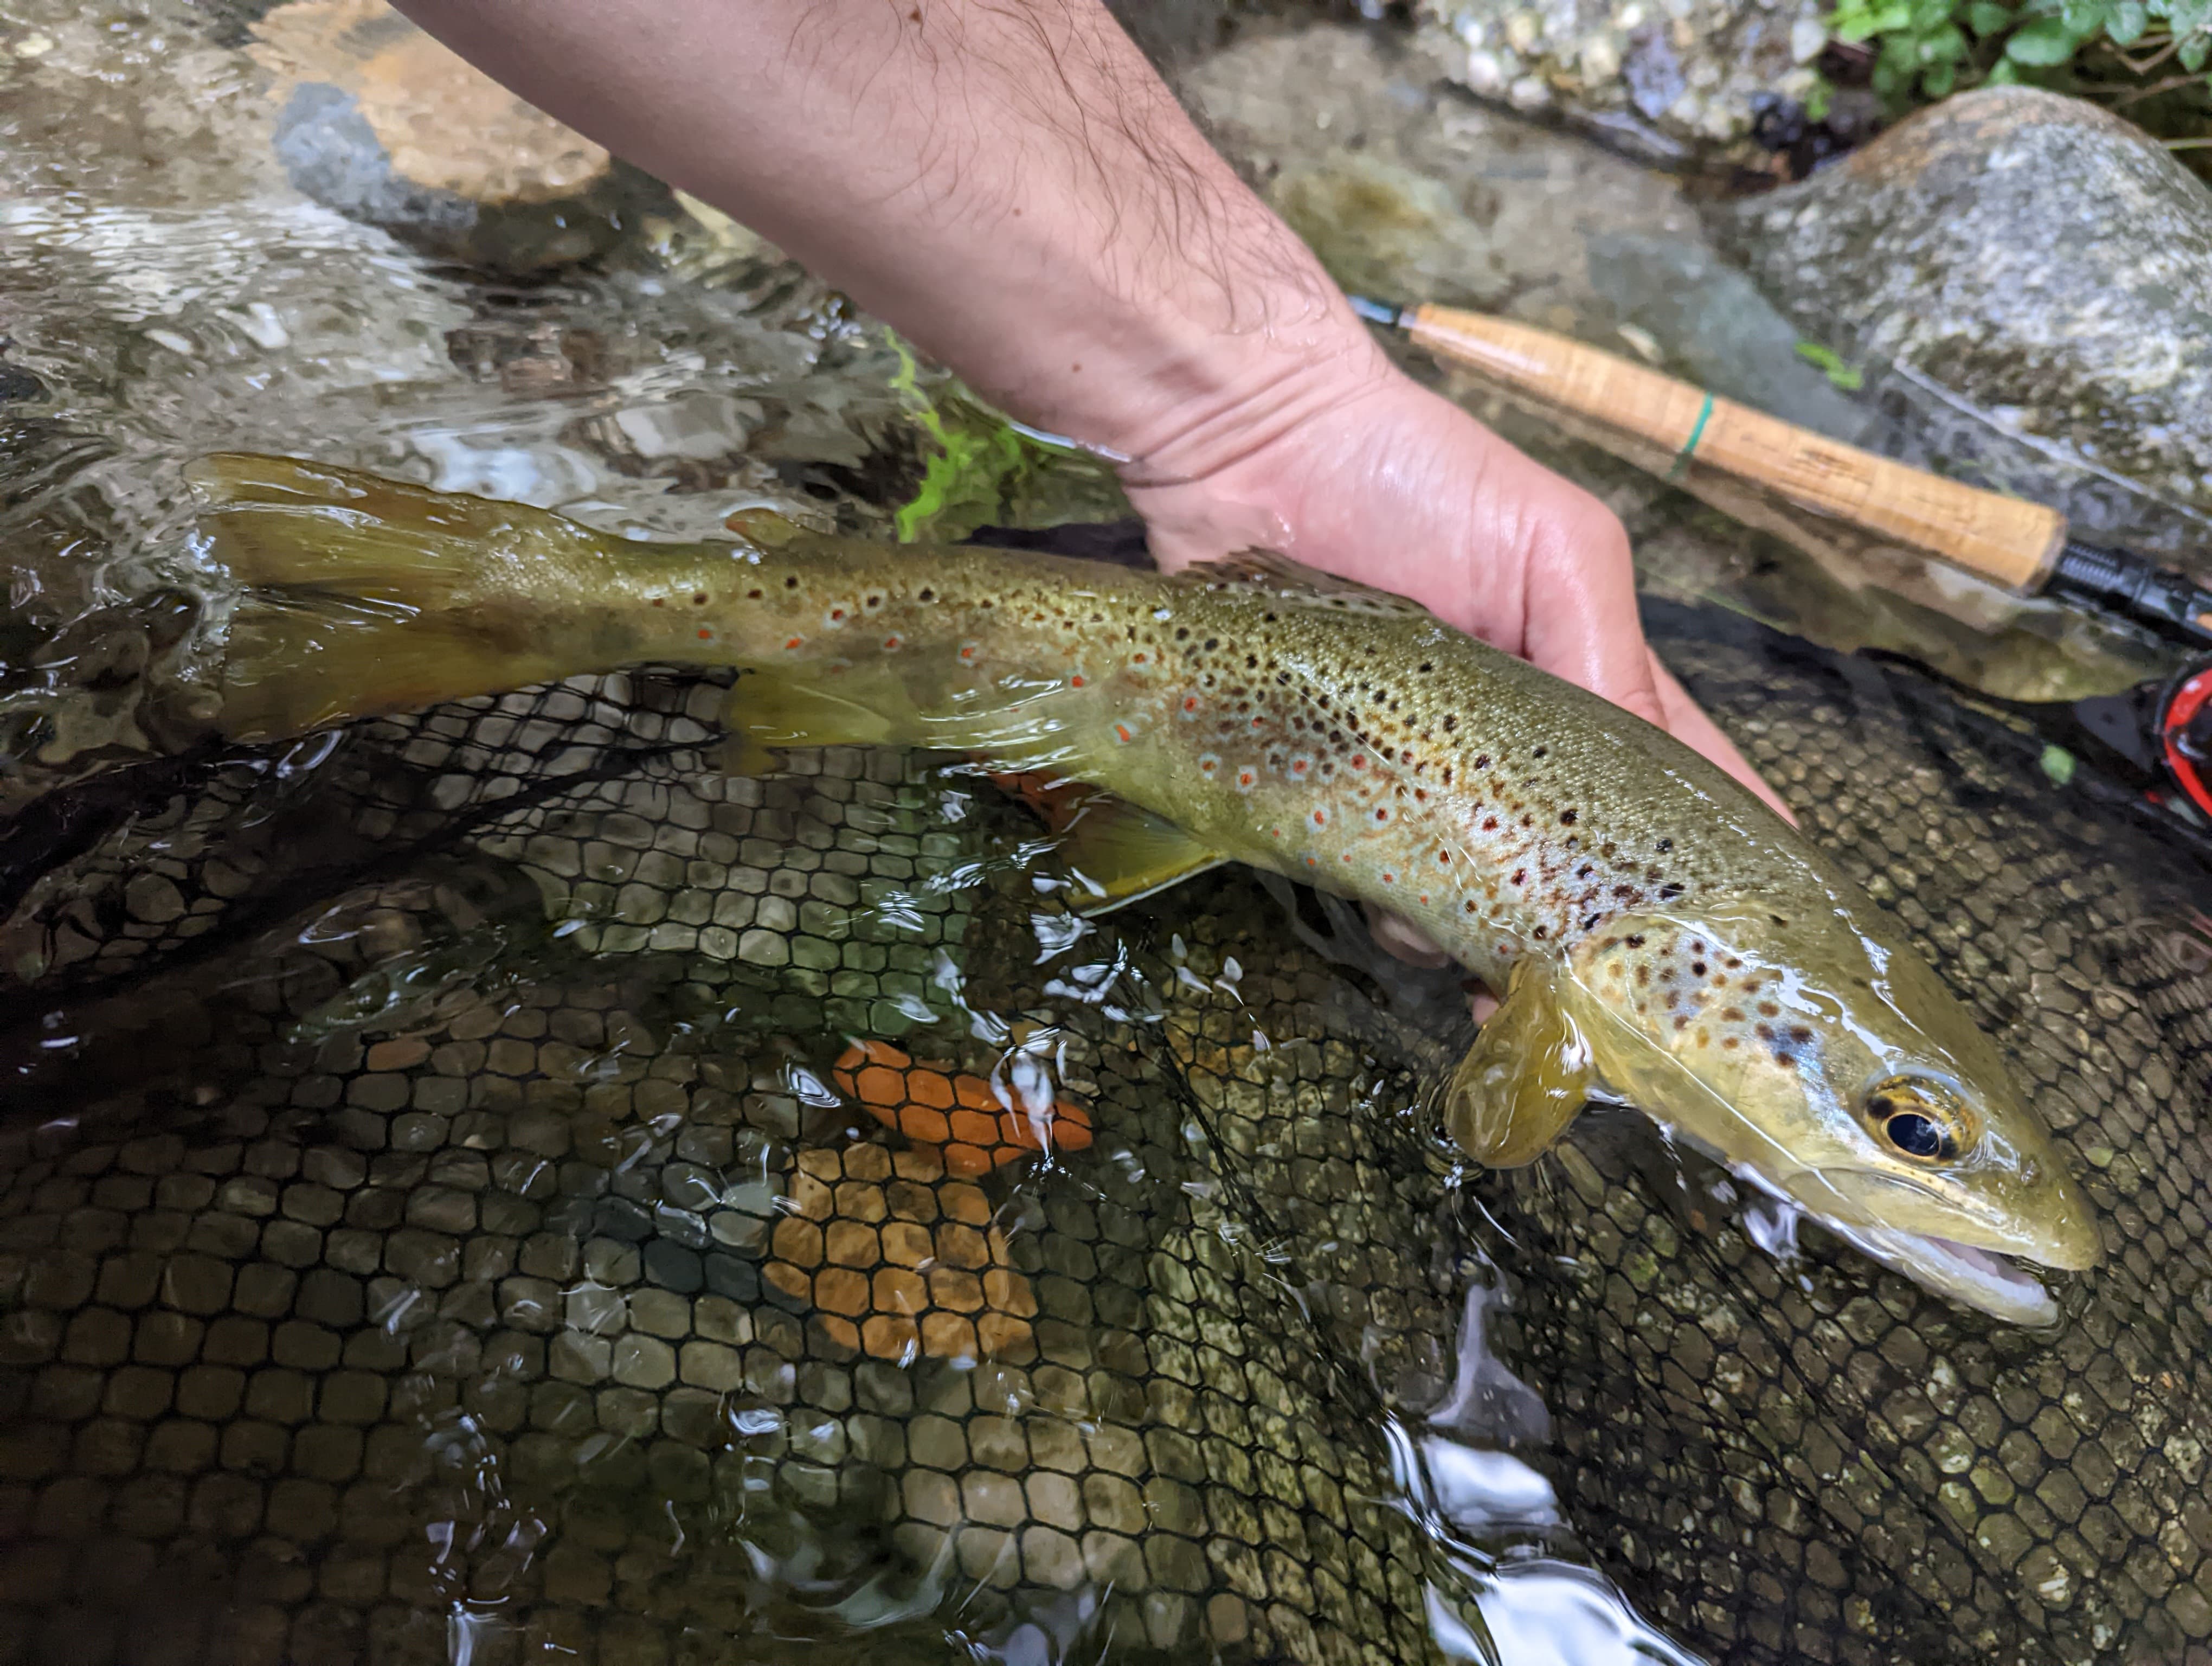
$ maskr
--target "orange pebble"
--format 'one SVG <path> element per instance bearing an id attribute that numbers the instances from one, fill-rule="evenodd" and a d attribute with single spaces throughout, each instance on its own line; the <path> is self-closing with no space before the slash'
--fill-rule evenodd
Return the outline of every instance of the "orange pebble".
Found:
<path id="1" fill-rule="evenodd" d="M 972 1359 L 976 1355 L 976 1336 L 973 1325 L 963 1317 L 949 1312 L 933 1311 L 922 1321 L 921 1334 L 924 1352 L 937 1358 Z"/>
<path id="2" fill-rule="evenodd" d="M 861 1329 L 862 1347 L 872 1356 L 903 1364 L 910 1363 L 921 1346 L 919 1329 L 912 1317 L 879 1314 L 866 1320 Z"/>
<path id="3" fill-rule="evenodd" d="M 800 1300 L 811 1300 L 812 1275 L 784 1262 L 771 1262 L 765 1267 L 763 1276 L 766 1282 L 788 1297 Z"/>
<path id="4" fill-rule="evenodd" d="M 908 1104 L 895 1113 L 877 1110 L 879 1119 L 910 1139 L 933 1146 L 941 1146 L 952 1138 L 954 1134 L 944 1112 Z"/>
<path id="5" fill-rule="evenodd" d="M 1037 1353 L 1032 1327 L 1022 1318 L 1002 1313 L 986 1313 L 975 1322 L 981 1356 L 1014 1365 L 1024 1365 L 1034 1359 Z"/>
<path id="6" fill-rule="evenodd" d="M 908 1103 L 908 1078 L 905 1073 L 881 1065 L 875 1065 L 858 1072 L 854 1089 L 857 1097 L 872 1110 L 895 1111 Z"/>
<path id="7" fill-rule="evenodd" d="M 1027 1279 L 1016 1270 L 1002 1267 L 994 1267 L 983 1273 L 982 1284 L 986 1302 L 993 1309 L 1018 1316 L 1032 1316 L 1038 1311 L 1037 1304 Z"/>
<path id="8" fill-rule="evenodd" d="M 938 1187 L 937 1199 L 941 1213 L 951 1220 L 979 1226 L 988 1224 L 994 1216 L 990 1202 L 980 1189 L 963 1182 L 952 1182 Z"/>
<path id="9" fill-rule="evenodd" d="M 900 1049 L 878 1041 L 865 1041 L 850 1043 L 832 1068 L 833 1079 L 844 1092 L 856 1097 L 864 1097 L 856 1083 L 856 1073 L 865 1065 L 885 1066 L 895 1072 L 902 1072 L 912 1063 L 909 1056 Z"/>
<path id="10" fill-rule="evenodd" d="M 1091 1120 L 1086 1110 L 1071 1101 L 1060 1099 L 1054 1102 L 1051 1135 L 1053 1142 L 1059 1149 L 1080 1150 L 1089 1148 L 1093 1141 Z"/>
<path id="11" fill-rule="evenodd" d="M 934 1256 L 934 1246 L 927 1228 L 913 1221 L 896 1221 L 886 1225 L 881 1231 L 883 1254 L 886 1261 L 896 1267 L 915 1268 Z"/>
<path id="12" fill-rule="evenodd" d="M 1055 1099 L 1049 1116 L 1041 1121 L 1024 1110 L 1010 1110 L 1001 1114 L 1002 1137 L 1008 1145 L 1022 1151 L 1034 1151 L 1048 1146 L 1056 1149 L 1078 1150 L 1087 1148 L 1092 1142 L 1088 1113 L 1067 1099 Z M 1008 1151 L 1001 1160 L 1011 1160 L 1019 1151 Z"/>
<path id="13" fill-rule="evenodd" d="M 811 1322 L 836 1352 L 849 1354 L 860 1353 L 861 1347 L 860 1332 L 849 1319 L 817 1313 Z"/>
<path id="14" fill-rule="evenodd" d="M 893 1153 L 894 1171 L 902 1182 L 920 1189 L 932 1199 L 931 1212 L 934 1213 L 933 1194 L 929 1189 L 944 1177 L 945 1168 L 941 1152 L 934 1148 L 914 1146 Z M 927 1219 L 926 1215 L 916 1213 L 915 1219 Z"/>
<path id="15" fill-rule="evenodd" d="M 987 1078 L 915 1063 L 908 1053 L 887 1043 L 865 1040 L 849 1045 L 832 1069 L 833 1079 L 842 1091 L 862 1104 L 878 1120 L 921 1146 L 937 1149 L 945 1172 L 972 1179 L 1047 1146 L 1066 1150 L 1082 1150 L 1092 1144 L 1088 1110 L 1066 1099 L 1056 1099 L 1044 1128 L 1025 1110 L 1010 1107 Z"/>
<path id="16" fill-rule="evenodd" d="M 987 1238 L 973 1226 L 949 1223 L 939 1227 L 934 1237 L 939 1267 L 958 1269 L 978 1269 L 988 1265 L 992 1260 Z"/>
<path id="17" fill-rule="evenodd" d="M 932 1269 L 927 1277 L 927 1286 L 933 1306 L 945 1310 L 971 1313 L 984 1307 L 985 1299 L 981 1284 L 975 1274 L 941 1265 Z"/>
<path id="18" fill-rule="evenodd" d="M 955 1110 L 947 1120 L 952 1138 L 956 1140 L 988 1148 L 1000 1142 L 1000 1117 L 972 1110 Z"/>
<path id="19" fill-rule="evenodd" d="M 842 1268 L 827 1270 L 815 1276 L 811 1296 L 816 1306 L 832 1314 L 856 1317 L 867 1312 L 871 1307 L 870 1282 L 866 1276 L 857 1269 Z"/>
<path id="20" fill-rule="evenodd" d="M 823 1254 L 823 1234 L 819 1227 L 804 1219 L 788 1216 L 777 1223 L 771 1237 L 772 1252 L 779 1259 L 807 1268 L 820 1265 Z"/>
<path id="21" fill-rule="evenodd" d="M 907 1078 L 907 1091 L 913 1103 L 939 1110 L 950 1110 L 957 1101 L 952 1079 L 942 1071 L 918 1068 L 909 1072 Z"/>
<path id="22" fill-rule="evenodd" d="M 977 1076 L 964 1074 L 956 1079 L 955 1090 L 958 1103 L 964 1107 L 994 1113 L 1001 1108 L 1000 1102 L 986 1079 Z"/>
<path id="23" fill-rule="evenodd" d="M 926 1284 L 920 1275 L 904 1268 L 890 1267 L 878 1269 L 872 1282 L 872 1300 L 877 1310 L 890 1314 L 919 1315 L 929 1306 Z"/>
<path id="24" fill-rule="evenodd" d="M 858 1220 L 841 1219 L 831 1222 L 825 1231 L 825 1250 L 828 1260 L 834 1264 L 852 1268 L 874 1267 L 881 1259 L 878 1234 L 873 1227 Z"/>
<path id="25" fill-rule="evenodd" d="M 977 1177 L 992 1172 L 999 1164 L 999 1160 L 991 1150 L 964 1143 L 947 1144 L 942 1150 L 947 1173 L 967 1178 Z"/>

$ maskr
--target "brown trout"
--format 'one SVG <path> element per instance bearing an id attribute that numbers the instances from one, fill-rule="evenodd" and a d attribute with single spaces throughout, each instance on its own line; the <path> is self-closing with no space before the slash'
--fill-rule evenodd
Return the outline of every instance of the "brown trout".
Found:
<path id="1" fill-rule="evenodd" d="M 1590 1099 L 1626 1102 L 1883 1262 L 1955 1301 L 2015 1322 L 2049 1322 L 2054 1301 L 2011 1257 L 2076 1270 L 2097 1261 L 2097 1226 L 2039 1118 L 2016 1097 L 1998 1054 L 1879 909 L 1752 795 L 1684 745 L 1615 707 L 1445 626 L 1415 604 L 1255 554 L 1164 576 L 1012 551 L 881 546 L 816 537 L 756 518 L 736 545 L 629 542 L 541 512 L 279 459 L 222 454 L 195 466 L 215 556 L 247 591 L 229 626 L 222 727 L 250 739 L 645 661 L 740 666 L 729 722 L 752 766 L 767 749 L 836 743 L 914 745 L 967 752 L 991 770 L 1041 772 L 1105 789 L 1067 832 L 1072 903 L 1097 912 L 1231 860 L 1285 874 L 1402 916 L 1504 997 L 1444 1091 L 1449 1131 L 1470 1156 L 1499 1167 L 1533 1160 Z"/>

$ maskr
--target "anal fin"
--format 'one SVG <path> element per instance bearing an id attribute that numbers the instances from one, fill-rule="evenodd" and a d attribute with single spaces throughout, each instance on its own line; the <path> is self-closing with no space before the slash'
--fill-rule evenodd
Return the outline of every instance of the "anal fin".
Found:
<path id="1" fill-rule="evenodd" d="M 779 749 L 848 745 L 890 745 L 913 744 L 919 739 L 911 722 L 901 723 L 897 711 L 869 701 L 823 690 L 817 682 L 801 683 L 768 672 L 750 672 L 738 678 L 725 705 L 724 769 L 732 775 L 755 775 L 773 772 L 778 766 L 775 753 Z"/>
<path id="2" fill-rule="evenodd" d="M 1080 915 L 1096 915 L 1132 903 L 1231 860 L 1164 819 L 1125 801 L 1102 795 L 1081 806 L 1069 825 L 1059 854 L 1074 878 L 1069 906 Z"/>

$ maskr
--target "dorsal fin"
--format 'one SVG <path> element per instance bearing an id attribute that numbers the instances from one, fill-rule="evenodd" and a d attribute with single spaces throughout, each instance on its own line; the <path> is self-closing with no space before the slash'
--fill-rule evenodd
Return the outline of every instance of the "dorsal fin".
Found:
<path id="1" fill-rule="evenodd" d="M 1250 549 L 1188 566 L 1176 576 L 1178 581 L 1243 590 L 1259 591 L 1295 604 L 1334 611 L 1385 617 L 1419 617 L 1428 611 L 1404 597 L 1315 569 L 1271 550 Z"/>

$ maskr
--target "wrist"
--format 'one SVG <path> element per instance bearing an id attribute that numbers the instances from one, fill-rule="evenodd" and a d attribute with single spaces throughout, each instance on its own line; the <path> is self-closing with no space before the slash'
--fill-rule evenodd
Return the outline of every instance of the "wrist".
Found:
<path id="1" fill-rule="evenodd" d="M 1234 250 L 1215 259 L 1159 241 L 1146 251 L 1109 246 L 1073 260 L 1064 240 L 1017 254 L 1028 228 L 1000 240 L 999 282 L 969 280 L 961 306 L 944 308 L 913 289 L 878 309 L 1015 416 L 1110 457 L 1133 489 L 1202 477 L 1224 471 L 1337 404 L 1398 378 L 1377 344 L 1302 241 L 1231 176 L 1212 202 L 1215 217 L 1191 239 L 1204 248 Z M 1024 219 L 1042 222 L 1051 212 L 1042 205 Z"/>
<path id="2" fill-rule="evenodd" d="M 1193 343 L 1186 358 L 1158 368 L 1137 390 L 1139 403 L 1133 418 L 1109 442 L 1126 488 L 1142 491 L 1224 478 L 1281 447 L 1289 436 L 1325 424 L 1333 415 L 1382 395 L 1398 376 L 1370 336 L 1333 289 L 1310 314 L 1291 325 L 1268 325 L 1250 331 L 1217 331 Z"/>

